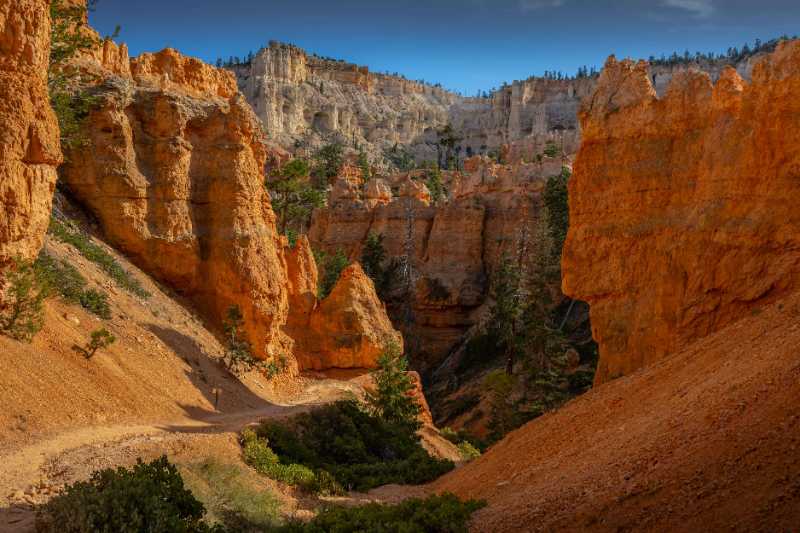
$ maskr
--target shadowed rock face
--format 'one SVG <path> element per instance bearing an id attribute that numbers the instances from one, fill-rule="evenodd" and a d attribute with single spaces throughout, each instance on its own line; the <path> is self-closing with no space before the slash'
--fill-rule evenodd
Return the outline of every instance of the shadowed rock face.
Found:
<path id="1" fill-rule="evenodd" d="M 760 305 L 797 288 L 800 265 L 800 137 L 789 132 L 800 131 L 800 41 L 783 44 L 754 67 L 749 85 L 732 68 L 724 71 L 714 86 L 707 74 L 691 71 L 676 74 L 662 98 L 656 96 L 645 63 L 608 61 L 592 97 L 585 102 L 580 113 L 583 140 L 569 187 L 571 225 L 563 256 L 564 292 L 591 303 L 591 321 L 601 356 L 596 381 L 600 383 L 638 369 L 754 311 Z"/>
<path id="2" fill-rule="evenodd" d="M 257 356 L 266 359 L 294 355 L 303 362 L 299 369 L 375 365 L 367 356 L 353 357 L 328 344 L 314 350 L 314 360 L 305 354 L 309 332 L 296 325 L 308 323 L 316 308 L 316 265 L 306 241 L 291 251 L 285 238 L 278 236 L 263 173 L 267 155 L 258 120 L 237 90 L 232 74 L 169 50 L 132 59 L 129 72 L 94 64 L 104 81 L 91 89 L 103 102 L 92 111 L 86 126 L 91 148 L 75 152 L 62 173 L 67 186 L 97 217 L 108 240 L 150 274 L 191 300 L 211 323 L 220 328 L 230 307 L 239 306 L 245 318 L 245 332 Z M 381 305 L 357 316 L 342 335 L 358 329 L 378 332 L 361 340 L 366 351 L 379 352 L 383 343 L 382 335 L 397 335 L 391 327 L 380 329 L 388 319 Z M 352 303 L 347 293 L 337 303 L 345 308 Z M 361 291 L 377 300 L 371 283 Z M 336 316 L 336 304 L 329 304 L 330 319 Z M 324 325 L 328 331 L 338 332 L 336 325 Z M 288 356 L 294 370 L 297 361 Z"/>
<path id="3" fill-rule="evenodd" d="M 408 351 L 412 354 L 415 367 L 425 374 L 434 370 L 463 339 L 468 330 L 482 319 L 489 290 L 489 278 L 505 253 L 517 257 L 526 226 L 537 221 L 541 207 L 541 196 L 547 177 L 559 174 L 562 169 L 562 159 L 546 159 L 540 164 L 498 165 L 478 156 L 465 162 L 465 172 L 444 172 L 452 196 L 446 204 L 430 205 L 430 195 L 422 182 L 405 175 L 394 176 L 392 184 L 380 178 L 371 180 L 362 186 L 344 178 L 337 180 L 329 207 L 315 211 L 309 234 L 311 245 L 331 253 L 341 249 L 352 259 L 359 258 L 369 233 L 382 234 L 387 257 L 396 259 L 408 255 L 411 263 L 410 280 L 406 280 L 400 272 L 396 276 L 397 288 L 387 295 L 387 304 L 395 325 L 404 332 Z"/>
<path id="4" fill-rule="evenodd" d="M 55 115 L 50 107 L 47 86 L 47 76 L 50 47 L 49 3 L 44 0 L 16 0 L 0 4 L 0 267 L 7 265 L 15 258 L 30 260 L 38 253 L 49 222 L 50 212 L 56 177 L 56 169 L 62 159 L 59 143 L 59 130 Z"/>

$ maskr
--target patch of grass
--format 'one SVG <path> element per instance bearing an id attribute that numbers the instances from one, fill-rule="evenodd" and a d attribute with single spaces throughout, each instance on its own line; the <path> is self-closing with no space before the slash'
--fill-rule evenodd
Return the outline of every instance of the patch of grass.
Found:
<path id="1" fill-rule="evenodd" d="M 116 259 L 100 246 L 90 240 L 89 236 L 77 229 L 53 217 L 48 232 L 59 241 L 72 245 L 86 258 L 96 264 L 108 274 L 120 287 L 137 296 L 146 299 L 151 296 L 131 274 L 123 268 Z"/>
<path id="2" fill-rule="evenodd" d="M 188 488 L 208 509 L 207 522 L 225 525 L 230 531 L 270 530 L 280 523 L 280 502 L 274 495 L 248 478 L 248 472 L 236 465 L 223 463 L 214 459 L 207 459 L 202 462 L 181 466 L 181 472 Z"/>
<path id="3" fill-rule="evenodd" d="M 472 500 L 463 502 L 450 493 L 422 498 L 414 498 L 406 500 L 396 505 L 385 505 L 374 503 L 357 507 L 333 507 L 323 510 L 309 523 L 292 523 L 279 530 L 288 533 L 343 533 L 347 532 L 374 533 L 428 532 L 439 533 L 467 533 L 468 523 L 472 514 L 486 505 L 485 502 Z"/>

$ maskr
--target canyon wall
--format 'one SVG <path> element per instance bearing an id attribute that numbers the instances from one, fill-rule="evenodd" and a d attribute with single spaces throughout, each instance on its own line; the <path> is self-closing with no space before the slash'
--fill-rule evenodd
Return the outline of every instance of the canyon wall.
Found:
<path id="1" fill-rule="evenodd" d="M 558 80 L 539 78 L 531 78 L 523 81 L 516 81 L 491 93 L 488 98 L 462 98 L 450 108 L 450 123 L 462 139 L 461 144 L 468 155 L 487 152 L 508 144 L 512 147 L 512 157 L 533 161 L 538 153 L 542 153 L 548 142 L 555 142 L 567 154 L 575 154 L 580 142 L 577 113 L 581 100 L 590 94 L 595 84 L 595 78 L 583 78 L 567 80 Z"/>
<path id="2" fill-rule="evenodd" d="M 754 66 L 749 84 L 732 68 L 722 71 L 715 86 L 706 72 L 686 71 L 675 74 L 662 97 L 657 96 L 646 63 L 609 59 L 592 96 L 586 100 L 580 111 L 583 140 L 569 188 L 571 226 L 563 254 L 563 289 L 566 294 L 590 302 L 593 333 L 601 349 L 596 380 L 599 384 L 659 360 L 687 344 L 751 313 L 756 313 L 761 305 L 798 288 L 800 265 L 800 215 L 795 207 L 800 197 L 800 138 L 792 133 L 800 130 L 800 42 L 785 42 Z"/>
<path id="3" fill-rule="evenodd" d="M 85 88 L 98 99 L 85 124 L 88 146 L 72 152 L 61 176 L 72 193 L 96 216 L 108 241 L 148 273 L 190 300 L 213 326 L 220 330 L 229 308 L 237 305 L 243 313 L 245 334 L 257 356 L 269 360 L 287 359 L 293 368 L 302 368 L 373 366 L 386 337 L 398 337 L 389 324 L 383 306 L 373 306 L 340 328 L 323 322 L 321 327 L 357 338 L 361 357 L 354 357 L 352 346 L 326 345 L 314 355 L 325 360 L 324 366 L 303 352 L 310 338 L 321 335 L 309 324 L 315 317 L 332 315 L 327 300 L 319 304 L 310 286 L 316 283 L 316 267 L 310 253 L 290 249 L 286 238 L 278 235 L 268 193 L 264 186 L 264 168 L 267 156 L 260 123 L 238 90 L 233 75 L 168 49 L 156 54 L 145 54 L 130 61 L 129 69 L 109 68 L 94 55 L 94 71 L 101 75 L 99 84 Z M 354 297 L 351 283 L 340 280 L 341 306 L 356 305 L 367 293 L 377 300 L 371 283 L 365 284 Z"/>
<path id="4" fill-rule="evenodd" d="M 438 87 L 394 76 L 371 73 L 367 67 L 312 56 L 294 46 L 273 42 L 254 56 L 250 64 L 231 67 L 238 80 L 239 87 L 263 123 L 269 137 L 285 148 L 293 148 L 297 142 L 308 151 L 332 141 L 361 146 L 377 161 L 396 144 L 404 146 L 420 161 L 435 161 L 437 157 L 438 130 L 449 124 L 454 128 L 464 157 L 499 149 L 503 144 L 513 144 L 520 157 L 534 158 L 550 140 L 563 144 L 566 153 L 574 153 L 578 146 L 577 111 L 580 99 L 591 92 L 594 79 L 563 80 L 529 79 L 499 89 L 486 98 L 466 98 Z"/>
<path id="5" fill-rule="evenodd" d="M 239 87 L 263 123 L 268 136 L 284 147 L 294 147 L 297 140 L 312 149 L 327 142 L 338 141 L 348 145 L 359 144 L 376 156 L 396 144 L 412 145 L 427 132 L 444 126 L 448 120 L 447 109 L 458 97 L 437 87 L 397 77 L 369 72 L 368 68 L 342 62 L 315 57 L 294 46 L 274 42 L 258 52 L 250 64 L 231 68 L 238 77 Z"/>
<path id="6" fill-rule="evenodd" d="M 363 185 L 359 180 L 340 178 L 334 186 L 328 207 L 315 211 L 308 237 L 314 247 L 330 253 L 342 250 L 352 259 L 358 259 L 369 233 L 383 235 L 387 258 L 410 258 L 407 268 L 396 271 L 396 285 L 386 299 L 395 325 L 404 332 L 407 346 L 414 359 L 414 367 L 424 373 L 433 370 L 463 339 L 465 334 L 484 315 L 490 277 L 505 252 L 515 257 L 526 228 L 537 221 L 541 203 L 541 195 L 548 177 L 561 174 L 562 160 L 547 158 L 540 164 L 498 165 L 480 156 L 466 161 L 464 172 L 444 172 L 444 179 L 449 189 L 449 199 L 437 205 L 430 204 L 430 195 L 421 178 L 422 171 L 371 180 Z"/>
<path id="7" fill-rule="evenodd" d="M 52 198 L 57 177 L 56 168 L 62 161 L 57 120 L 50 106 L 47 85 L 50 43 L 49 3 L 45 0 L 16 0 L 0 4 L 0 267 L 6 266 L 14 259 L 30 260 L 35 258 L 41 246 L 49 223 Z"/>

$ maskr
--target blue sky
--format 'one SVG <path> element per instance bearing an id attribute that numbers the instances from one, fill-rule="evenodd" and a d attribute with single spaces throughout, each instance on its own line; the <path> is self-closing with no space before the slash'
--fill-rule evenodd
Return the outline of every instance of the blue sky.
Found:
<path id="1" fill-rule="evenodd" d="M 685 51 L 721 52 L 759 38 L 766 40 L 782 34 L 800 34 L 800 0 L 544 0 L 114 0 L 101 0 L 90 21 L 101 33 L 110 34 L 118 23 L 123 27 L 119 40 L 128 43 L 132 55 L 169 46 L 208 61 L 255 51 L 272 39 L 294 43 L 309 51 L 369 66 L 374 71 L 400 72 L 413 79 L 421 78 L 470 95 L 512 81 L 554 69 L 572 73 L 581 65 L 601 66 L 608 55 L 644 57 Z"/>

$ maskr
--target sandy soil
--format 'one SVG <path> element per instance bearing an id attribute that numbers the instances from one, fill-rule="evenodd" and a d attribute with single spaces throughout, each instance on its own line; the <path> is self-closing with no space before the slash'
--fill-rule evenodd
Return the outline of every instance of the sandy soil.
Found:
<path id="1" fill-rule="evenodd" d="M 461 496 L 487 499 L 489 506 L 476 514 L 471 529 L 481 532 L 527 531 L 797 531 L 800 522 L 800 297 L 796 296 L 760 310 L 653 367 L 602 386 L 512 433 L 479 459 L 437 480 L 431 489 L 452 491 Z"/>

